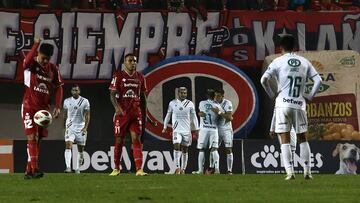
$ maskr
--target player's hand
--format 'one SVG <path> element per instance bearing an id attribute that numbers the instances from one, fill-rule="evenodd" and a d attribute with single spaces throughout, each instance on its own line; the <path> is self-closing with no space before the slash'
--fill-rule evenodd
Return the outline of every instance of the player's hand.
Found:
<path id="1" fill-rule="evenodd" d="M 271 139 L 275 139 L 276 135 L 277 134 L 273 131 L 271 131 L 269 132 L 269 136 Z"/>
<path id="2" fill-rule="evenodd" d="M 54 108 L 53 112 L 53 116 L 54 118 L 58 118 L 60 114 L 60 110 L 61 112 L 60 108 L 56 108 L 58 107 Z"/>
<path id="3" fill-rule="evenodd" d="M 115 114 L 120 116 L 124 116 L 125 114 L 125 112 L 120 108 L 122 107 L 118 107 L 116 108 L 115 109 Z"/>
<path id="4" fill-rule="evenodd" d="M 212 111 L 216 114 L 218 114 L 220 110 L 217 108 L 211 108 Z"/>
<path id="5" fill-rule="evenodd" d="M 36 43 L 40 43 L 42 41 L 41 38 L 35 38 L 34 41 Z"/>
<path id="6" fill-rule="evenodd" d="M 81 129 L 81 132 L 86 134 L 87 133 L 87 129 L 86 128 L 82 128 L 84 129 Z"/>
<path id="7" fill-rule="evenodd" d="M 162 134 L 166 134 L 166 130 L 167 131 L 165 127 L 162 131 Z"/>
<path id="8" fill-rule="evenodd" d="M 201 111 L 201 112 L 198 113 L 198 116 L 201 117 L 205 117 L 206 115 L 206 113 L 205 113 Z"/>

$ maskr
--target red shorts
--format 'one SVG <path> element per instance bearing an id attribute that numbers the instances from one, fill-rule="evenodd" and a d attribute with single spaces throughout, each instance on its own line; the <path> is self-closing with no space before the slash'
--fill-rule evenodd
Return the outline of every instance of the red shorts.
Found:
<path id="1" fill-rule="evenodd" d="M 28 108 L 24 108 L 22 104 L 22 106 L 21 113 L 24 126 L 24 131 L 26 136 L 32 134 L 37 135 L 40 137 L 48 137 L 48 130 L 45 128 L 43 128 L 35 123 L 33 119 L 34 115 L 39 109 Z"/>
<path id="2" fill-rule="evenodd" d="M 135 110 L 130 113 L 131 114 L 126 114 L 123 116 L 114 115 L 113 121 L 114 123 L 114 133 L 115 137 L 125 137 L 127 133 L 129 133 L 131 131 L 139 135 L 143 134 L 142 133 L 142 118 L 141 111 L 139 110 Z"/>

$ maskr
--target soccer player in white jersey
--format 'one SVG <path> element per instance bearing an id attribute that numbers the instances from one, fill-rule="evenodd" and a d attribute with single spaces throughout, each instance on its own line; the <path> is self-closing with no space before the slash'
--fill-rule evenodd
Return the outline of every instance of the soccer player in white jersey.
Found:
<path id="1" fill-rule="evenodd" d="M 281 40 L 281 44 L 280 45 L 284 54 L 273 61 L 263 75 L 261 79 L 261 83 L 268 95 L 272 98 L 276 97 L 275 104 L 275 132 L 281 135 L 281 151 L 284 165 L 287 175 L 285 180 L 295 179 L 293 165 L 291 164 L 290 131 L 293 126 L 295 130 L 300 148 L 300 156 L 304 163 L 304 175 L 305 179 L 312 179 L 310 167 L 310 148 L 305 135 L 308 129 L 308 125 L 306 111 L 306 100 L 312 100 L 321 85 L 321 78 L 315 69 L 309 61 L 303 57 L 297 55 L 293 52 L 295 44 L 295 38 L 289 35 L 285 35 Z M 304 91 L 307 78 L 309 78 L 314 81 L 313 87 L 306 99 L 304 96 Z M 277 84 L 277 92 L 273 92 L 269 80 L 273 77 L 275 77 Z"/>
<path id="2" fill-rule="evenodd" d="M 172 123 L 172 130 L 174 149 L 173 153 L 175 162 L 177 168 L 174 174 L 184 174 L 187 166 L 188 158 L 188 148 L 192 142 L 192 136 L 191 131 L 193 126 L 196 134 L 198 130 L 198 120 L 196 115 L 195 108 L 193 102 L 187 99 L 187 87 L 178 87 L 178 98 L 170 101 L 165 119 L 164 120 L 164 125 L 162 133 L 166 133 L 167 127 L 171 117 Z M 180 157 L 181 159 L 181 166 L 180 163 Z"/>
<path id="3" fill-rule="evenodd" d="M 224 90 L 220 88 L 216 88 L 215 91 L 215 101 L 220 104 L 221 110 L 224 112 L 221 116 L 218 121 L 219 147 L 223 141 L 225 146 L 227 157 L 227 173 L 232 176 L 233 156 L 232 150 L 233 144 L 233 135 L 232 122 L 231 124 L 232 118 L 233 107 L 231 101 L 224 98 Z"/>
<path id="4" fill-rule="evenodd" d="M 76 84 L 72 86 L 71 92 L 72 96 L 66 99 L 65 100 L 63 105 L 64 111 L 65 142 L 66 146 L 65 152 L 64 154 L 66 167 L 65 172 L 70 173 L 72 172 L 71 168 L 72 146 L 75 141 L 78 149 L 78 154 L 77 156 L 78 160 L 75 164 L 74 169 L 75 173 L 80 173 L 79 169 L 79 165 L 82 165 L 84 162 L 83 153 L 86 142 L 87 136 L 87 130 L 89 125 L 90 119 L 90 104 L 88 100 L 80 95 L 80 86 Z"/>
<path id="5" fill-rule="evenodd" d="M 198 171 L 192 172 L 195 174 L 204 174 L 204 153 L 205 155 L 204 149 L 209 148 L 210 150 L 210 166 L 209 171 L 212 173 L 220 173 L 219 168 L 219 155 L 217 150 L 218 148 L 219 137 L 218 136 L 218 128 L 217 124 L 219 116 L 223 113 L 219 104 L 214 101 L 214 89 L 207 89 L 207 98 L 209 99 L 200 102 L 199 105 L 200 127 L 198 139 L 197 147 L 199 151 L 198 158 Z"/>

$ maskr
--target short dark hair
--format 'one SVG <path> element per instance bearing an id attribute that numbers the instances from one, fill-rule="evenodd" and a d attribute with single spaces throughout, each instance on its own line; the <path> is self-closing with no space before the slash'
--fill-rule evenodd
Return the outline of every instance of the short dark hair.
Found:
<path id="1" fill-rule="evenodd" d="M 206 94 L 208 99 L 214 99 L 215 95 L 214 89 L 208 88 L 210 89 L 205 90 L 208 92 Z"/>
<path id="2" fill-rule="evenodd" d="M 80 90 L 80 88 L 79 84 L 74 84 L 73 83 L 72 88 L 74 88 L 78 87 Z"/>
<path id="3" fill-rule="evenodd" d="M 137 56 L 133 53 L 129 53 L 125 55 L 124 59 L 125 59 L 130 56 L 132 56 L 136 57 Z"/>
<path id="4" fill-rule="evenodd" d="M 286 35 L 284 36 L 283 36 L 281 40 L 280 45 L 285 51 L 293 51 L 295 47 L 295 38 L 291 35 Z"/>
<path id="5" fill-rule="evenodd" d="M 225 92 L 224 91 L 222 88 L 216 88 L 214 89 L 215 93 L 221 93 L 219 94 L 224 95 Z"/>
<path id="6" fill-rule="evenodd" d="M 43 43 L 40 45 L 39 52 L 47 56 L 51 57 L 53 54 L 54 50 L 54 46 L 51 44 L 47 43 Z"/>

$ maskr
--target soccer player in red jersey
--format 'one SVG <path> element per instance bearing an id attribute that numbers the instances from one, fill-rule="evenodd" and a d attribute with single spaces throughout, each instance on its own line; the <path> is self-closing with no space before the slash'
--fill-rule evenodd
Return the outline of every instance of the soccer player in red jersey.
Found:
<path id="1" fill-rule="evenodd" d="M 131 137 L 133 150 L 133 155 L 136 167 L 136 176 L 143 176 L 147 175 L 142 168 L 142 144 L 140 139 L 142 134 L 142 127 L 146 117 L 146 98 L 145 94 L 146 90 L 145 78 L 141 73 L 136 71 L 137 59 L 134 54 L 126 54 L 124 62 L 124 70 L 118 70 L 114 72 L 111 83 L 109 88 L 110 92 L 110 99 L 115 109 L 114 122 L 114 130 L 115 140 L 114 159 L 115 167 L 110 176 L 116 176 L 120 174 L 120 160 L 123 146 L 126 134 L 130 133 Z"/>
<path id="2" fill-rule="evenodd" d="M 58 68 L 55 64 L 49 63 L 50 59 L 53 54 L 53 45 L 46 43 L 39 44 L 41 39 L 36 39 L 31 50 L 26 56 L 23 63 L 24 77 L 24 82 L 25 88 L 21 110 L 25 134 L 28 140 L 27 145 L 28 160 L 24 179 L 42 178 L 44 174 L 39 169 L 38 164 L 41 139 L 48 136 L 48 130 L 36 124 L 33 119 L 35 113 L 40 110 L 50 110 L 51 98 L 51 94 L 54 93 L 56 101 L 52 116 L 56 118 L 59 116 L 60 112 L 61 104 L 63 93 L 63 87 L 62 89 L 63 82 Z M 40 44 L 39 52 L 37 50 Z"/>

